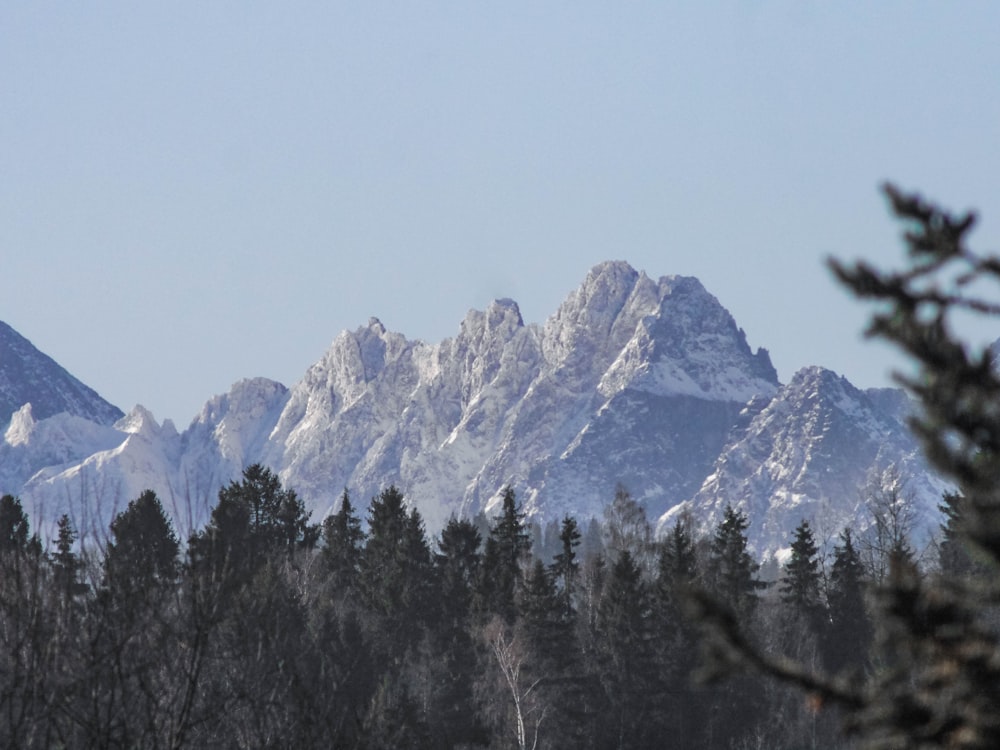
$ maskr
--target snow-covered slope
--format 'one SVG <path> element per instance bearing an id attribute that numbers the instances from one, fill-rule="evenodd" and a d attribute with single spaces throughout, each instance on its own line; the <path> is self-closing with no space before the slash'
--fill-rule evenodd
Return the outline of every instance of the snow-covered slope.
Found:
<path id="1" fill-rule="evenodd" d="M 894 470 L 905 480 L 899 492 L 913 502 L 917 511 L 916 542 L 926 541 L 938 522 L 936 507 L 946 486 L 929 473 L 916 443 L 904 425 L 907 403 L 903 392 L 886 389 L 862 392 L 834 372 L 811 366 L 797 372 L 769 403 L 749 404 L 743 416 L 745 427 L 736 431 L 698 492 L 686 506 L 708 531 L 720 520 L 726 503 L 745 511 L 752 522 L 747 532 L 753 547 L 762 554 L 788 547 L 792 532 L 802 520 L 809 520 L 820 542 L 832 539 L 848 525 L 857 530 L 867 527 L 869 516 L 864 506 L 868 486 Z M 661 517 L 661 527 L 669 525 L 681 508 L 676 508 Z"/>
<path id="2" fill-rule="evenodd" d="M 111 444 L 103 448 L 95 441 L 93 452 L 81 461 L 45 467 L 33 474 L 20 491 L 25 506 L 45 531 L 51 529 L 56 519 L 63 513 L 69 514 L 82 535 L 104 535 L 111 519 L 146 488 L 155 490 L 168 509 L 173 509 L 176 492 L 173 469 L 179 458 L 179 435 L 170 420 L 159 426 L 147 410 L 138 405 L 101 437 Z M 39 432 L 52 428 L 63 415 L 39 422 Z M 177 516 L 180 531 L 184 531 L 183 516 Z"/>
<path id="3" fill-rule="evenodd" d="M 43 470 L 55 471 L 77 464 L 96 452 L 112 449 L 122 441 L 122 434 L 114 428 L 63 412 L 40 421 L 34 419 L 33 406 L 29 403 L 20 408 L 11 418 L 0 446 L 0 491 L 19 491 L 32 476 Z"/>
<path id="4" fill-rule="evenodd" d="M 907 399 L 896 391 L 862 393 L 831 372 L 807 367 L 782 388 L 765 350 L 752 351 L 732 317 L 695 278 L 668 276 L 655 280 L 619 261 L 597 265 L 544 324 L 525 325 L 515 302 L 504 299 L 468 313 L 455 336 L 435 344 L 410 340 L 375 320 L 337 336 L 326 353 L 290 388 L 264 379 L 244 380 L 210 401 L 182 434 L 168 422 L 161 426 L 141 407 L 114 423 L 57 415 L 40 418 L 33 404 L 15 413 L 0 448 L 0 490 L 19 492 L 40 519 L 70 511 L 79 522 L 105 528 L 113 512 L 147 486 L 158 491 L 184 534 L 204 522 L 221 486 L 254 461 L 273 467 L 321 518 L 348 488 L 360 506 L 390 483 L 398 485 L 436 531 L 450 515 L 492 511 L 504 486 L 512 484 L 528 511 L 541 520 L 599 515 L 621 483 L 666 525 L 684 501 L 710 526 L 727 501 L 749 510 L 754 544 L 761 551 L 777 549 L 802 517 L 813 516 L 831 534 L 857 515 L 858 489 L 870 469 L 892 463 L 911 471 L 923 504 L 939 489 L 920 463 L 902 421 Z"/>

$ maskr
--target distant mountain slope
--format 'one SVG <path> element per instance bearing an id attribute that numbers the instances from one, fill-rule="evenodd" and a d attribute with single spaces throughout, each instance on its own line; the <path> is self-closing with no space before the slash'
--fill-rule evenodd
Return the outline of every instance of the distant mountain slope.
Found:
<path id="1" fill-rule="evenodd" d="M 803 520 L 809 520 L 820 541 L 832 539 L 847 526 L 860 530 L 869 523 L 865 503 L 867 486 L 894 470 L 905 480 L 899 494 L 912 502 L 916 511 L 915 542 L 921 546 L 935 533 L 938 520 L 937 505 L 946 486 L 928 470 L 916 441 L 903 424 L 908 406 L 904 393 L 887 388 L 863 392 L 835 373 L 815 366 L 799 370 L 769 403 L 746 413 L 747 426 L 738 432 L 720 454 L 711 473 L 687 506 L 707 531 L 721 519 L 727 503 L 746 512 L 752 521 L 747 533 L 754 548 L 762 552 L 787 548 L 792 531 Z M 669 525 L 680 508 L 676 508 L 661 519 L 661 528 Z"/>
<path id="2" fill-rule="evenodd" d="M 15 411 L 30 402 L 34 419 L 39 420 L 64 412 L 104 425 L 112 424 L 125 415 L 120 409 L 104 400 L 93 390 L 77 380 L 48 356 L 41 352 L 6 323 L 0 322 L 0 425 L 7 425 Z"/>

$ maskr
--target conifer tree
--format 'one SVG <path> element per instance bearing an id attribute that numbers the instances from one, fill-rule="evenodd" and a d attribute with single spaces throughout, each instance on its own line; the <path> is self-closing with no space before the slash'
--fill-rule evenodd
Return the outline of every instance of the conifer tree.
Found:
<path id="1" fill-rule="evenodd" d="M 694 675 L 697 664 L 697 635 L 694 627 L 684 612 L 683 601 L 686 594 L 695 584 L 698 574 L 698 568 L 695 541 L 691 534 L 692 520 L 688 515 L 681 515 L 659 547 L 658 573 L 653 590 L 655 614 L 655 635 L 656 661 L 665 692 L 661 707 L 664 723 L 672 728 L 672 736 L 677 746 L 696 747 L 701 740 L 698 730 L 708 722 L 706 711 L 708 707 L 704 694 L 696 691 Z"/>
<path id="2" fill-rule="evenodd" d="M 537 665 L 548 661 L 549 670 L 553 672 L 562 667 L 560 654 L 565 646 L 569 645 L 572 623 L 563 616 L 562 602 L 552 577 L 540 560 L 536 560 L 527 576 L 519 598 L 519 612 L 523 629 Z"/>
<path id="3" fill-rule="evenodd" d="M 315 546 L 320 528 L 309 523 L 304 505 L 293 490 L 284 488 L 276 474 L 258 463 L 245 469 L 239 482 L 233 481 L 221 489 L 207 527 L 190 539 L 183 592 L 185 645 L 193 657 L 186 666 L 185 711 L 191 726 L 198 725 L 196 746 L 220 746 L 239 736 L 243 746 L 265 745 L 267 736 L 287 736 L 292 745 L 298 731 L 313 725 L 298 710 L 313 705 L 306 701 L 292 705 L 292 693 L 313 667 L 305 629 L 304 601 L 288 579 L 295 572 L 297 554 Z"/>
<path id="4" fill-rule="evenodd" d="M 4 494 L 0 499 L 0 555 L 12 552 L 26 550 L 29 542 L 30 524 L 27 516 L 23 509 L 20 500 L 9 494 Z"/>
<path id="5" fill-rule="evenodd" d="M 583 746 L 593 732 L 593 698 L 589 693 L 576 632 L 575 612 L 566 613 L 564 598 L 551 572 L 540 560 L 535 560 L 519 595 L 519 617 L 517 630 L 525 645 L 524 673 L 529 683 L 537 682 L 540 703 L 545 709 L 545 745 L 554 748 L 578 748 Z"/>
<path id="6" fill-rule="evenodd" d="M 365 725 L 374 737 L 385 738 L 387 731 L 397 732 L 401 742 L 423 742 L 430 736 L 425 708 L 439 704 L 442 694 L 432 687 L 441 664 L 432 663 L 427 650 L 434 650 L 433 635 L 443 615 L 437 605 L 438 599 L 432 559 L 421 516 L 415 508 L 407 508 L 402 491 L 391 485 L 372 500 L 368 512 L 368 537 L 360 559 L 359 590 L 367 623 L 367 637 L 371 645 L 374 670 L 381 684 L 371 706 Z M 391 726 L 398 721 L 408 722 L 407 726 Z M 372 740 L 379 747 L 384 739 Z M 411 714 L 419 708 L 419 715 Z"/>
<path id="7" fill-rule="evenodd" d="M 981 575 L 986 571 L 986 567 L 978 562 L 971 553 L 962 528 L 964 499 L 961 494 L 954 492 L 945 492 L 938 507 L 945 519 L 941 526 L 941 538 L 939 546 L 939 564 L 943 574 L 959 578 L 968 578 L 975 575 Z"/>
<path id="8" fill-rule="evenodd" d="M 581 544 L 581 535 L 576 520 L 568 515 L 563 519 L 559 535 L 560 550 L 555 556 L 550 570 L 559 587 L 559 596 L 564 618 L 571 618 L 575 613 L 574 602 L 580 567 L 577 561 L 576 548 Z"/>
<path id="9" fill-rule="evenodd" d="M 51 705 L 56 689 L 53 678 L 55 656 L 68 640 L 67 630 L 53 628 L 50 594 L 45 590 L 45 571 L 38 536 L 31 536 L 29 521 L 18 498 L 5 494 L 0 500 L 0 747 L 41 747 L 51 724 Z"/>
<path id="10" fill-rule="evenodd" d="M 88 616 L 81 626 L 75 650 L 80 660 L 80 680 L 66 696 L 70 713 L 88 738 L 84 744 L 103 746 L 141 746 L 148 743 L 150 737 L 170 734 L 170 699 L 176 685 L 173 670 L 165 668 L 165 654 L 175 654 L 183 648 L 175 618 L 173 593 L 178 574 L 178 542 L 154 492 L 146 489 L 113 519 L 104 557 L 102 586 L 88 602 Z"/>
<path id="11" fill-rule="evenodd" d="M 872 628 L 867 611 L 864 594 L 866 583 L 863 563 L 854 545 L 851 529 L 847 528 L 842 532 L 834 549 L 834 557 L 830 573 L 827 595 L 830 617 L 828 635 L 824 642 L 824 652 L 827 665 L 831 672 L 836 674 L 846 669 L 860 670 L 868 661 L 872 638 Z"/>
<path id="12" fill-rule="evenodd" d="M 439 573 L 442 606 L 449 615 L 451 620 L 463 624 L 471 609 L 474 593 L 480 576 L 482 538 L 475 524 L 469 520 L 459 519 L 452 516 L 442 531 L 438 546 L 440 551 L 435 557 L 435 563 Z"/>
<path id="13" fill-rule="evenodd" d="M 668 533 L 666 538 L 660 547 L 659 557 L 658 580 L 661 587 L 674 588 L 692 583 L 696 575 L 697 569 L 697 561 L 694 540 L 691 535 L 691 520 L 686 517 L 680 517 Z"/>
<path id="14" fill-rule="evenodd" d="M 503 492 L 501 513 L 495 517 L 486 544 L 483 562 L 483 574 L 481 580 L 481 597 L 486 611 L 501 615 L 510 623 L 516 618 L 516 590 L 521 577 L 522 564 L 531 551 L 531 540 L 524 523 L 525 515 L 517 502 L 514 490 L 508 486 Z"/>
<path id="15" fill-rule="evenodd" d="M 746 617 L 753 611 L 758 591 L 764 586 L 756 577 L 759 566 L 748 551 L 748 541 L 745 533 L 749 523 L 746 515 L 727 504 L 721 521 L 717 527 L 711 543 L 708 569 L 709 583 L 713 594 L 740 617 Z"/>
<path id="16" fill-rule="evenodd" d="M 359 584 L 366 606 L 376 616 L 383 639 L 382 646 L 393 652 L 404 649 L 420 636 L 420 625 L 426 622 L 430 612 L 430 586 L 432 575 L 430 551 L 424 534 L 422 520 L 416 509 L 407 510 L 402 493 L 394 486 L 390 486 L 372 500 L 368 515 L 368 538 L 360 559 Z"/>
<path id="17" fill-rule="evenodd" d="M 253 464 L 245 469 L 240 483 L 232 482 L 219 493 L 219 505 L 238 504 L 246 510 L 249 529 L 249 542 L 252 549 L 259 553 L 268 553 L 274 550 L 283 550 L 289 555 L 297 548 L 312 548 L 318 539 L 319 529 L 307 523 L 309 516 L 302 502 L 293 490 L 282 487 L 280 480 L 271 470 L 260 464 Z"/>
<path id="18" fill-rule="evenodd" d="M 327 517 L 322 524 L 322 533 L 324 544 L 322 555 L 326 568 L 335 585 L 340 588 L 348 588 L 355 585 L 359 569 L 360 559 L 365 537 L 360 521 L 351 502 L 347 488 L 342 493 L 340 508 L 338 512 Z"/>
<path id="19" fill-rule="evenodd" d="M 319 537 L 320 527 L 309 523 L 304 504 L 293 490 L 284 488 L 276 474 L 261 464 L 253 464 L 244 470 L 240 482 L 233 481 L 219 492 L 219 502 L 213 510 L 207 528 L 192 538 L 189 547 L 193 565 L 217 572 L 226 571 L 245 581 L 256 570 L 279 554 L 289 559 L 297 549 L 313 549 Z"/>
<path id="20" fill-rule="evenodd" d="M 965 501 L 961 534 L 983 553 L 994 572 L 1000 564 L 1000 504 L 996 488 L 1000 487 L 1000 380 L 988 349 L 973 349 L 955 336 L 955 319 L 970 312 L 996 317 L 1000 310 L 996 302 L 977 296 L 1000 278 L 998 259 L 980 256 L 966 247 L 966 238 L 976 219 L 972 212 L 957 218 L 914 195 L 906 195 L 890 186 L 885 189 L 895 213 L 905 222 L 910 265 L 900 272 L 881 272 L 862 262 L 852 267 L 833 262 L 836 276 L 860 297 L 878 302 L 881 308 L 872 318 L 868 333 L 889 340 L 909 355 L 919 367 L 914 377 L 897 377 L 921 406 L 911 422 L 931 463 L 956 484 Z M 981 597 L 921 579 L 906 559 L 891 569 L 888 584 L 879 597 L 884 642 L 893 644 L 899 670 L 887 675 L 869 694 L 865 728 L 901 745 L 985 748 L 1000 746 L 1000 722 L 996 719 L 1000 696 L 1000 669 L 995 658 L 985 661 L 972 654 L 997 653 L 998 641 L 985 619 Z"/>
<path id="21" fill-rule="evenodd" d="M 628 549 L 623 549 L 611 567 L 598 610 L 597 625 L 597 646 L 599 650 L 599 672 L 606 699 L 610 705 L 610 721 L 604 723 L 603 747 L 643 747 L 659 734 L 655 719 L 657 715 L 655 709 L 660 701 L 660 688 L 654 655 L 652 609 L 649 591 L 641 570 Z"/>
<path id="22" fill-rule="evenodd" d="M 82 564 L 74 549 L 78 534 L 68 514 L 64 514 L 58 519 L 57 526 L 56 551 L 52 556 L 53 579 L 57 591 L 66 603 L 72 602 L 75 598 L 87 590 L 87 586 L 79 580 Z"/>
<path id="23" fill-rule="evenodd" d="M 105 586 L 125 598 L 146 594 L 159 586 L 172 583 L 176 579 L 179 545 L 170 523 L 155 492 L 146 489 L 137 499 L 130 501 L 128 507 L 114 518 L 110 528 L 112 537 L 107 546 L 104 562 Z"/>
<path id="24" fill-rule="evenodd" d="M 791 554 L 785 566 L 779 589 L 782 602 L 798 614 L 812 627 L 818 629 L 822 622 L 822 604 L 820 590 L 820 577 L 818 551 L 809 522 L 804 519 L 794 532 L 794 538 L 791 545 Z"/>
<path id="25" fill-rule="evenodd" d="M 778 592 L 781 606 L 776 610 L 761 614 L 759 629 L 768 634 L 772 649 L 813 669 L 821 668 L 824 660 L 824 651 L 829 649 L 827 637 L 829 629 L 825 604 L 821 597 L 821 579 L 817 547 L 808 521 L 803 520 L 793 533 L 790 554 L 783 567 Z M 802 706 L 800 698 L 784 687 L 769 686 L 768 703 L 782 711 L 786 718 L 783 729 L 779 734 L 792 742 L 804 742 L 809 730 L 815 732 L 817 721 Z"/>
<path id="26" fill-rule="evenodd" d="M 474 699 L 473 687 L 477 676 L 477 651 L 472 635 L 472 607 L 480 573 L 482 537 L 474 522 L 452 516 L 442 531 L 434 561 L 440 587 L 436 605 L 440 608 L 431 642 L 435 689 L 432 693 L 432 713 L 431 730 L 436 746 L 456 746 L 481 740 L 483 732 Z"/>
<path id="27" fill-rule="evenodd" d="M 205 692 L 211 701 L 223 701 L 227 709 L 200 744 L 204 746 L 226 746 L 230 737 L 239 737 L 242 746 L 263 747 L 271 745 L 273 737 L 282 737 L 287 746 L 302 746 L 301 734 L 312 726 L 311 691 L 301 689 L 312 669 L 314 658 L 307 629 L 304 602 L 289 582 L 286 548 L 279 545 L 274 555 L 258 566 L 226 599 L 220 620 L 214 626 L 209 663 L 215 665 Z"/>

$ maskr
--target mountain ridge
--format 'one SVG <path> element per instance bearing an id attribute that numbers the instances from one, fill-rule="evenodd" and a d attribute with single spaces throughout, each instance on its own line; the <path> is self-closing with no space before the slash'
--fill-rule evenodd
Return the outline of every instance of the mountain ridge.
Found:
<path id="1" fill-rule="evenodd" d="M 682 508 L 691 509 L 707 526 L 726 502 L 751 512 L 750 540 L 759 553 L 776 551 L 798 511 L 817 512 L 819 526 L 859 518 L 856 499 L 843 496 L 884 462 L 907 466 L 914 474 L 922 509 L 941 486 L 930 479 L 898 412 L 906 397 L 888 390 L 866 394 L 828 370 L 804 367 L 782 386 L 765 348 L 752 349 L 730 313 L 694 277 L 664 276 L 654 280 L 620 260 L 596 265 L 543 324 L 525 323 L 514 300 L 500 299 L 466 314 L 454 336 L 431 344 L 386 329 L 378 319 L 336 336 L 327 351 L 290 387 L 260 377 L 239 381 L 226 393 L 212 397 L 181 434 L 167 421 L 161 426 L 140 406 L 100 430 L 86 431 L 71 413 L 34 419 L 33 406 L 13 419 L 0 449 L 0 475 L 39 517 L 61 512 L 100 522 L 146 484 L 161 496 L 183 534 L 205 522 L 219 488 L 252 462 L 266 463 L 302 497 L 317 519 L 334 509 L 344 488 L 365 499 L 391 483 L 400 487 L 434 532 L 453 514 L 493 513 L 504 486 L 515 487 L 527 513 L 539 520 L 599 516 L 621 483 L 664 529 Z M 43 448 L 43 434 L 59 435 L 64 449 L 57 455 Z"/>

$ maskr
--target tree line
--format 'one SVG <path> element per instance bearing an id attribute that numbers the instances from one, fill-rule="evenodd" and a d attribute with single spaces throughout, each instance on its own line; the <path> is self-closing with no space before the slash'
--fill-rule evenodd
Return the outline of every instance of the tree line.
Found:
<path id="1" fill-rule="evenodd" d="M 114 518 L 104 547 L 80 550 L 70 518 L 61 518 L 53 549 L 45 553 L 18 500 L 6 494 L 0 505 L 0 743 L 11 747 L 136 748 L 471 748 L 850 747 L 835 713 L 803 699 L 794 689 L 753 673 L 714 683 L 698 653 L 703 623 L 691 616 L 692 590 L 726 604 L 729 615 L 753 644 L 837 674 L 861 676 L 879 668 L 869 613 L 873 581 L 885 564 L 880 555 L 910 554 L 904 533 L 886 550 L 845 530 L 826 561 L 806 520 L 796 529 L 779 579 L 765 583 L 747 545 L 747 516 L 729 506 L 712 534 L 701 536 L 685 515 L 658 541 L 641 505 L 620 488 L 600 521 L 583 528 L 569 515 L 543 532 L 528 523 L 511 488 L 504 490 L 500 512 L 492 518 L 450 519 L 437 538 L 429 539 L 420 515 L 394 486 L 373 497 L 363 518 L 345 490 L 335 513 L 313 525 L 301 500 L 268 469 L 255 464 L 221 490 L 207 526 L 181 546 L 155 493 L 146 490 Z"/>

